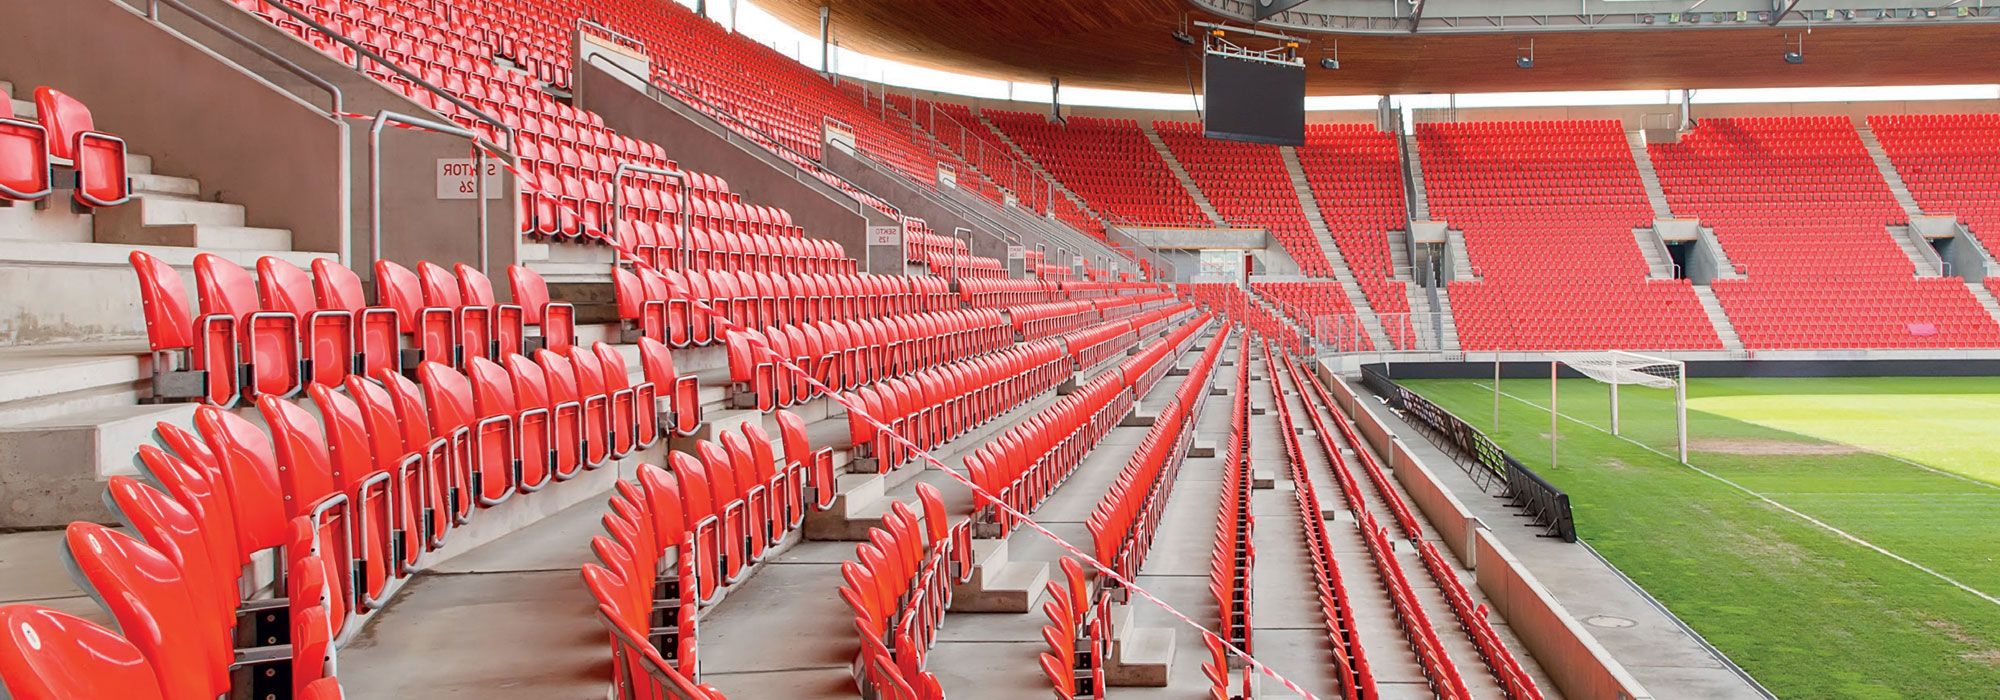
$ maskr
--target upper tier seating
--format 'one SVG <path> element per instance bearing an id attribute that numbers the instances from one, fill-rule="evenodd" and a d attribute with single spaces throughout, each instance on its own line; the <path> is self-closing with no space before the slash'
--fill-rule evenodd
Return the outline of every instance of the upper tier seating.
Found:
<path id="1" fill-rule="evenodd" d="M 1974 232 L 1989 252 L 2000 257 L 2000 114 L 1950 114 L 1942 115 L 1870 115 L 1868 123 L 1916 202 L 1926 214 L 1954 215 Z"/>
<path id="2" fill-rule="evenodd" d="M 1453 281 L 1449 287 L 1462 346 L 1468 350 L 1721 349 L 1721 343 L 1687 280 L 1653 280 L 1631 230 L 1649 226 L 1653 215 L 1623 132 L 1616 121 L 1548 121 L 1544 122 L 1429 123 L 1416 125 L 1430 204 L 1433 214 L 1465 232 L 1466 246 L 1479 281 Z"/>
<path id="3" fill-rule="evenodd" d="M 1409 309 L 1405 283 L 1396 281 L 1386 231 L 1404 228 L 1408 225 L 1400 167 L 1400 146 L 1397 138 L 1366 124 L 1307 124 L 1305 145 L 1295 150 L 1316 203 L 1327 228 L 1373 310 L 1379 315 L 1407 313 Z"/>
<path id="4" fill-rule="evenodd" d="M 966 105 L 910 98 L 905 98 L 910 104 L 908 113 L 915 122 L 923 127 L 945 148 L 955 153 L 998 186 L 1014 194 L 1019 205 L 1039 214 L 1049 213 L 1052 191 L 1051 186 L 1016 155 Z"/>
<path id="5" fill-rule="evenodd" d="M 1200 210 L 1134 120 L 1075 116 L 1065 124 L 1051 124 L 1041 115 L 985 109 L 987 118 L 1066 186 L 1087 201 L 1092 208 L 1112 219 L 1139 226 L 1208 227 L 1215 225 Z"/>
<path id="6" fill-rule="evenodd" d="M 1229 226 L 1267 229 L 1298 262 L 1304 275 L 1330 278 L 1334 274 L 1301 207 L 1278 148 L 1273 146 L 1205 138 L 1201 123 L 1157 121 L 1152 126 Z"/>
<path id="7" fill-rule="evenodd" d="M 1718 280 L 1712 285 L 1748 348 L 1759 349 L 1812 348 L 1959 348 L 2000 346 L 2000 329 L 1958 278 L 1916 278 L 1913 262 L 1897 247 L 1884 227 L 1906 219 L 1847 117 L 1705 118 L 1678 143 L 1651 144 L 1650 150 L 1673 209 L 1713 227 L 1730 259 L 1748 278 Z"/>

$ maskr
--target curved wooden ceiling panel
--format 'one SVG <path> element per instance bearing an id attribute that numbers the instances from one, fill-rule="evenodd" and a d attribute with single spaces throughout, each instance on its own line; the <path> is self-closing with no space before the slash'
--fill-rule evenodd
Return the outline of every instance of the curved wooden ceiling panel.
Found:
<path id="1" fill-rule="evenodd" d="M 1321 70 L 1316 64 L 1330 42 L 1323 38 L 1306 47 L 1309 95 L 1635 89 L 1853 86 L 2000 82 L 2000 30 L 1990 24 L 1929 23 L 1918 25 L 1819 26 L 1805 40 L 1805 64 L 1792 66 L 1781 60 L 1790 40 L 1803 27 L 1550 32 L 1534 35 L 1535 68 L 1522 70 L 1513 61 L 1530 39 L 1522 34 L 1347 36 L 1339 38 L 1340 71 Z M 1198 52 L 1171 38 L 1185 11 L 1206 18 L 1177 0 L 756 0 L 758 5 L 808 34 L 817 34 L 820 5 L 830 7 L 834 37 L 844 47 L 915 65 L 1029 82 L 1060 76 L 1065 85 L 1170 92 L 1186 91 L 1190 67 L 1199 81 Z"/>

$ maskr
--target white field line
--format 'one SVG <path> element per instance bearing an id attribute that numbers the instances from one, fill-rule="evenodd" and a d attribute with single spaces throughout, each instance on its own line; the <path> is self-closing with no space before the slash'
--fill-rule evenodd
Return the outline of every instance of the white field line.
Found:
<path id="1" fill-rule="evenodd" d="M 1805 521 L 1852 542 L 1902 563 L 1995 605 L 2000 605 L 2000 598 L 1971 587 L 1946 575 L 1781 503 L 1767 496 L 1693 464 L 1683 465 L 1694 471 L 1738 490 Z M 1559 417 L 1608 435 L 1610 431 L 1563 413 L 1558 412 Z M 1545 412 L 1549 408 L 1502 390 L 1500 394 Z M 1621 438 L 1641 448 L 1677 462 L 1677 457 L 1632 440 Z M 1493 390 L 1490 385 L 1482 383 L 1478 386 Z"/>

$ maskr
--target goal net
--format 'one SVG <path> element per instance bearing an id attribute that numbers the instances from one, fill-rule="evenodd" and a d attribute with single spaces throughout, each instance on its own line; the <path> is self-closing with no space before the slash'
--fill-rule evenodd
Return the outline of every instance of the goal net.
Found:
<path id="1" fill-rule="evenodd" d="M 1625 351 L 1562 354 L 1551 357 L 1551 446 L 1553 459 L 1560 426 L 1556 419 L 1558 414 L 1609 432 L 1613 435 L 1656 451 L 1668 452 L 1685 464 L 1687 457 L 1686 376 L 1684 362 Z M 1608 402 L 1602 410 L 1592 406 L 1573 406 L 1576 392 L 1559 391 L 1558 368 L 1566 366 L 1598 384 L 1608 386 Z M 1572 409 L 1561 409 L 1557 405 L 1564 393 L 1572 394 Z"/>

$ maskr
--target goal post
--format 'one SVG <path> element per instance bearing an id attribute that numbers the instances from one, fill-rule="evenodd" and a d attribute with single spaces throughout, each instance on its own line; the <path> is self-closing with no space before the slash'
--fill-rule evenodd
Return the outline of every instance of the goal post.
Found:
<path id="1" fill-rule="evenodd" d="M 1595 381 L 1609 385 L 1610 395 L 1609 407 L 1610 431 L 1614 436 L 1643 445 L 1624 434 L 1621 416 L 1623 410 L 1619 387 L 1629 385 L 1673 391 L 1677 459 L 1685 465 L 1688 454 L 1688 428 L 1686 408 L 1686 370 L 1682 361 L 1632 352 L 1613 351 L 1556 355 L 1551 357 L 1552 460 L 1556 436 L 1553 423 L 1556 411 L 1555 396 L 1560 366 L 1566 366 Z"/>

